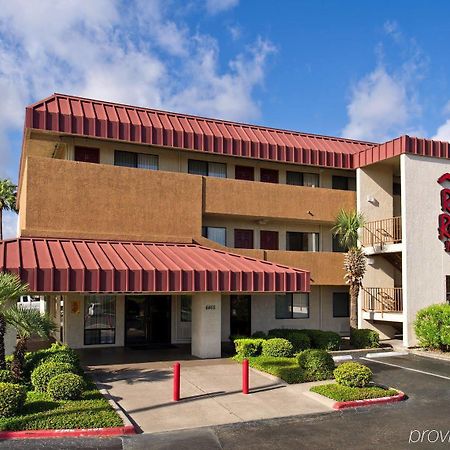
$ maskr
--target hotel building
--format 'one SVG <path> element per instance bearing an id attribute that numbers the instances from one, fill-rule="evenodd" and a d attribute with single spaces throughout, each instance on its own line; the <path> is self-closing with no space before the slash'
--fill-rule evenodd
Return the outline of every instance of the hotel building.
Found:
<path id="1" fill-rule="evenodd" d="M 343 270 L 344 250 L 330 232 L 339 210 L 359 210 L 367 220 L 360 239 L 369 263 L 359 301 L 359 326 L 377 329 L 384 339 L 402 333 L 405 347 L 416 345 L 413 327 L 416 311 L 426 305 L 445 301 L 450 289 L 449 244 L 444 243 L 450 238 L 450 195 L 448 170 L 449 144 L 404 136 L 382 144 L 263 127 L 56 94 L 26 108 L 18 191 L 18 238 L 0 242 L 0 269 L 19 274 L 35 295 L 46 295 L 48 311 L 61 326 L 55 338 L 76 348 L 192 343 L 192 354 L 201 357 L 220 357 L 221 342 L 233 335 L 245 335 L 274 328 L 317 328 L 349 334 L 349 298 Z"/>

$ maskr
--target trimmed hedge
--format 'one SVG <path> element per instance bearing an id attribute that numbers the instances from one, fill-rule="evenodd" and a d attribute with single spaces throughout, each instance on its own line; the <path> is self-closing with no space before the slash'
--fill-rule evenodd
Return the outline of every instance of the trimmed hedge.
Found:
<path id="1" fill-rule="evenodd" d="M 77 373 L 77 368 L 70 364 L 64 363 L 50 362 L 41 364 L 31 373 L 31 381 L 33 386 L 37 391 L 44 392 L 47 390 L 47 386 L 50 380 L 55 376 L 60 374 L 69 373 Z"/>
<path id="2" fill-rule="evenodd" d="M 311 347 L 311 342 L 309 336 L 301 330 L 293 329 L 285 328 L 287 329 L 273 329 L 269 330 L 268 335 L 269 338 L 282 338 L 288 340 L 293 345 L 294 353 L 296 353 L 307 349 Z"/>
<path id="3" fill-rule="evenodd" d="M 262 344 L 264 341 L 264 339 L 253 339 L 247 338 L 245 339 L 238 339 L 234 340 L 234 343 L 237 355 L 242 358 L 246 358 L 260 355 L 262 350 Z"/>
<path id="4" fill-rule="evenodd" d="M 353 329 L 351 332 L 350 341 L 351 347 L 361 349 L 368 348 L 379 348 L 379 333 L 374 330 L 368 329 Z"/>
<path id="5" fill-rule="evenodd" d="M 414 324 L 415 332 L 421 347 L 432 349 L 437 349 L 443 351 L 450 351 L 450 304 L 435 304 L 418 311 Z"/>
<path id="6" fill-rule="evenodd" d="M 304 381 L 303 373 L 299 366 L 296 358 L 279 357 L 257 356 L 249 359 L 250 366 L 262 371 L 283 379 L 286 382 L 290 384 L 301 383 Z"/>
<path id="7" fill-rule="evenodd" d="M 336 401 L 351 401 L 369 399 L 393 396 L 399 393 L 394 389 L 386 389 L 377 386 L 373 386 L 362 388 L 344 386 L 336 383 L 315 386 L 310 389 L 310 391 L 317 393 Z"/>
<path id="8" fill-rule="evenodd" d="M 293 354 L 293 345 L 288 340 L 280 338 L 273 338 L 262 341 L 262 355 L 272 357 L 291 357 Z"/>
<path id="9" fill-rule="evenodd" d="M 335 367 L 334 361 L 332 355 L 324 350 L 316 349 L 307 349 L 298 354 L 298 361 L 300 369 L 302 370 L 305 381 L 317 381 L 329 379 L 333 377 L 333 371 Z"/>
<path id="10" fill-rule="evenodd" d="M 5 369 L 1 369 L 3 370 L 0 370 L 0 382 L 5 383 L 14 383 L 14 378 L 9 370 Z"/>
<path id="11" fill-rule="evenodd" d="M 267 337 L 266 333 L 265 333 L 261 331 L 257 331 L 252 334 L 252 338 L 266 339 Z"/>
<path id="12" fill-rule="evenodd" d="M 23 407 L 26 399 L 26 389 L 22 386 L 17 384 L 1 382 L 0 385 L 0 417 L 9 417 L 18 414 Z"/>
<path id="13" fill-rule="evenodd" d="M 47 388 L 47 392 L 53 400 L 75 400 L 80 398 L 84 388 L 84 382 L 82 378 L 78 375 L 70 373 L 62 373 L 51 378 L 48 384 Z"/>
<path id="14" fill-rule="evenodd" d="M 341 346 L 341 337 L 338 333 L 330 331 L 325 331 L 313 329 L 304 329 L 300 331 L 309 336 L 311 343 L 311 348 L 321 349 L 330 351 L 339 350 Z"/>
<path id="15" fill-rule="evenodd" d="M 344 386 L 361 388 L 367 386 L 371 382 L 373 374 L 370 368 L 362 364 L 355 362 L 345 362 L 338 366 L 334 371 L 334 376 L 337 383 Z"/>

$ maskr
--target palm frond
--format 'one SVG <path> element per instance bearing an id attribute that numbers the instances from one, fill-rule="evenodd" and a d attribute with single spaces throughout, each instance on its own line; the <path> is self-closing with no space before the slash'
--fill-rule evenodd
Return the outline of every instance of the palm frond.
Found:
<path id="1" fill-rule="evenodd" d="M 11 210 L 16 211 L 16 201 L 17 187 L 11 180 L 7 179 L 0 179 L 0 209 Z"/>
<path id="2" fill-rule="evenodd" d="M 9 302 L 13 301 L 17 301 L 19 297 L 28 293 L 28 285 L 22 282 L 20 278 L 17 275 L 4 272 L 0 272 L 0 309 L 5 308 Z"/>
<path id="3" fill-rule="evenodd" d="M 5 311 L 4 314 L 6 322 L 17 330 L 18 337 L 27 339 L 34 334 L 44 338 L 49 336 L 52 331 L 56 331 L 57 327 L 49 315 L 43 314 L 36 310 L 23 308 L 23 307 L 14 306 Z"/>
<path id="4" fill-rule="evenodd" d="M 350 211 L 348 212 L 342 209 L 336 218 L 334 226 L 332 229 L 333 234 L 338 237 L 340 244 L 344 247 L 349 249 L 357 247 L 359 230 L 364 226 L 365 221 L 364 216 L 356 211 Z"/>

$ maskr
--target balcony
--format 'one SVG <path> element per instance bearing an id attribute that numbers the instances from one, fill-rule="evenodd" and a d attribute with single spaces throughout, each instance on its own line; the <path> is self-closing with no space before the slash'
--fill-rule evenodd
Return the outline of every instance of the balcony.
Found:
<path id="1" fill-rule="evenodd" d="M 386 313 L 403 313 L 403 292 L 402 288 L 389 288 L 365 287 L 362 290 L 362 308 L 364 312 L 379 313 L 383 314 Z"/>
<path id="2" fill-rule="evenodd" d="M 394 217 L 392 218 L 384 219 L 367 222 L 361 232 L 361 242 L 364 247 L 373 247 L 377 246 L 382 248 L 386 245 L 395 244 L 400 244 L 402 240 L 402 226 L 401 217 Z"/>
<path id="3" fill-rule="evenodd" d="M 322 223 L 333 223 L 340 209 L 349 210 L 355 209 L 356 199 L 356 192 L 348 191 L 327 189 L 249 181 L 204 177 L 204 200 L 203 211 L 205 215 L 224 216 L 233 216 L 238 218 L 312 221 Z"/>

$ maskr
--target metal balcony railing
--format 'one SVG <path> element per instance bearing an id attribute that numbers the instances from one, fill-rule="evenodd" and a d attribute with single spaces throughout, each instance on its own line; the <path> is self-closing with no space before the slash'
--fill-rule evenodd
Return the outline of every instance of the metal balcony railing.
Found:
<path id="1" fill-rule="evenodd" d="M 362 307 L 364 311 L 388 313 L 393 312 L 398 313 L 403 311 L 402 292 L 402 288 L 390 288 L 368 287 L 363 287 L 362 290 L 363 298 Z"/>
<path id="2" fill-rule="evenodd" d="M 400 243 L 402 239 L 402 234 L 401 217 L 392 217 L 394 218 L 383 219 L 374 221 L 366 222 L 361 231 L 361 242 L 363 246 L 373 246 L 377 245 L 382 246 L 385 244 L 391 244 Z"/>

